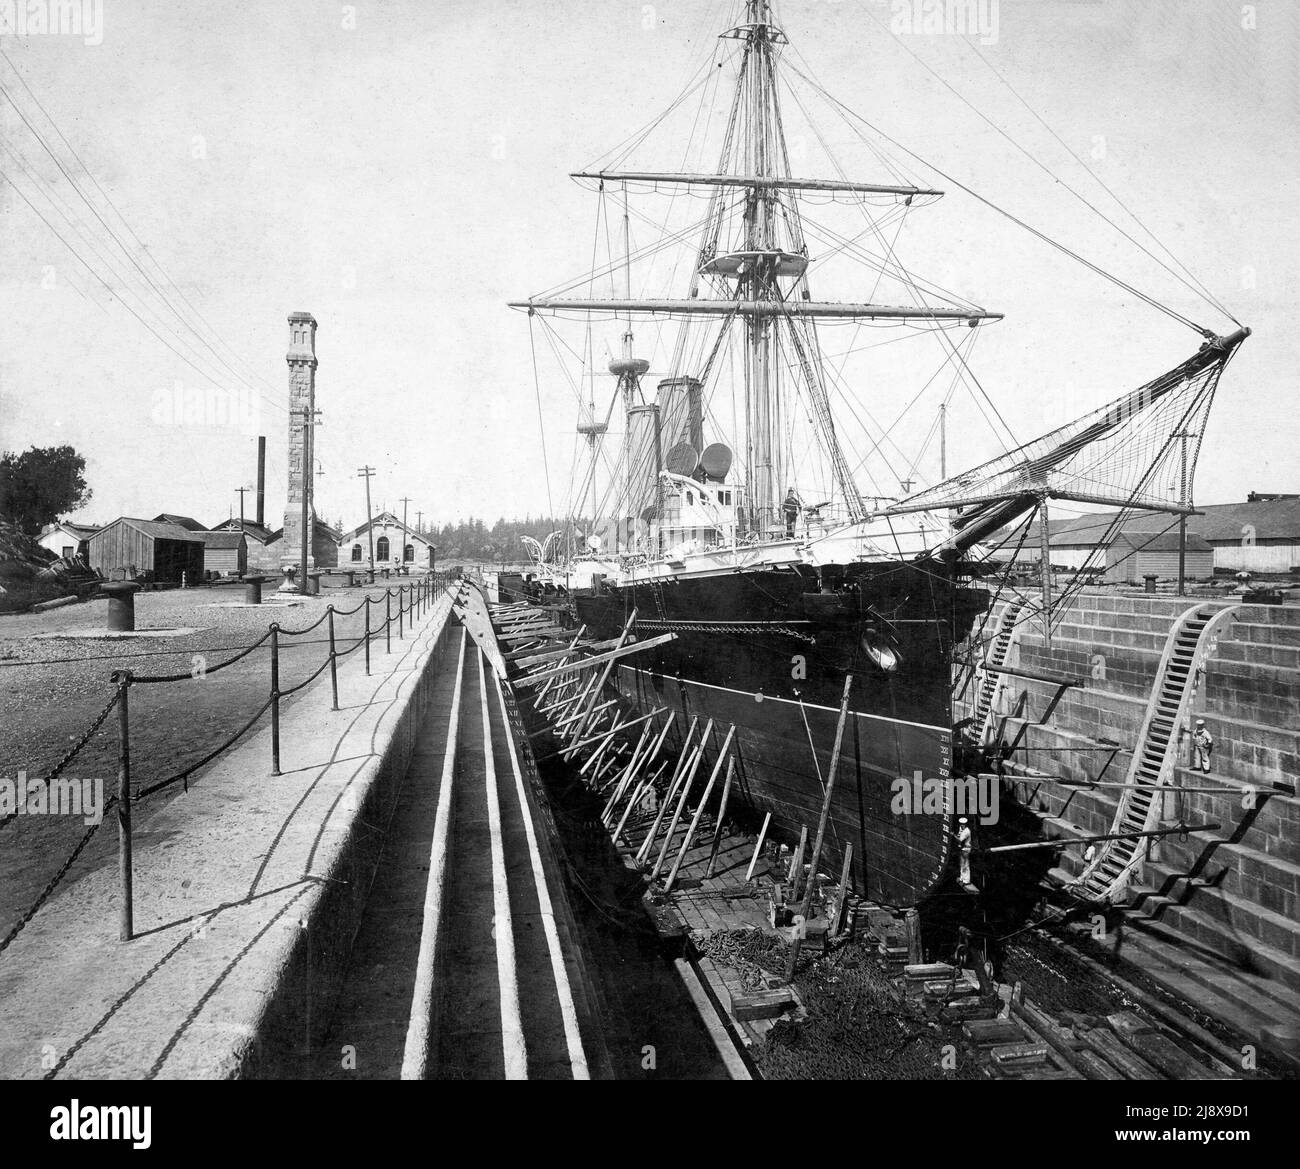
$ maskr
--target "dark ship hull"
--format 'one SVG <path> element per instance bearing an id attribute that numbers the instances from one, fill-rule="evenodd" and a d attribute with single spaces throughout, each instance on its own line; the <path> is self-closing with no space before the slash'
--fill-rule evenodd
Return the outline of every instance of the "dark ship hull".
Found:
<path id="1" fill-rule="evenodd" d="M 856 891 L 888 905 L 911 906 L 936 887 L 945 873 L 952 837 L 950 815 L 892 807 L 898 778 L 943 779 L 953 773 L 952 651 L 989 603 L 986 591 L 959 586 L 939 567 L 895 563 L 763 570 L 607 586 L 575 598 L 577 617 L 598 638 L 616 637 L 635 608 L 635 634 L 643 639 L 671 630 L 676 640 L 628 658 L 612 675 L 613 685 L 642 715 L 664 707 L 678 712 L 678 734 L 694 719 L 715 721 L 714 749 L 735 724 L 736 798 L 757 817 L 772 812 L 771 837 L 796 843 L 803 825 L 815 832 L 822 808 L 846 672 L 853 675 L 840 765 L 828 825 L 823 871 L 839 870 L 848 844 L 853 843 L 852 883 Z"/>

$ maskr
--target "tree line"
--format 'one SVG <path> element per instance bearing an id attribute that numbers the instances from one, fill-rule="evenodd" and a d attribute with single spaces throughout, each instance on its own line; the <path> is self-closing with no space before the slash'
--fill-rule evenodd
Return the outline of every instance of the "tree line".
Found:
<path id="1" fill-rule="evenodd" d="M 482 560 L 500 563 L 529 562 L 532 558 L 523 542 L 523 537 L 528 536 L 542 543 L 551 532 L 568 530 L 570 521 L 551 517 L 526 516 L 522 519 L 499 518 L 490 528 L 482 519 L 473 517 L 453 523 L 427 528 L 425 534 L 435 543 L 439 563 L 445 563 L 457 559 Z M 582 521 L 576 521 L 580 530 Z"/>

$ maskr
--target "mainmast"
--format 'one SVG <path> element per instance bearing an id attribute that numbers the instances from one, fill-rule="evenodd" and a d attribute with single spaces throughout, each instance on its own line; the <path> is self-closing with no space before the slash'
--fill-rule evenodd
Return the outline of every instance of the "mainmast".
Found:
<path id="1" fill-rule="evenodd" d="M 621 546 L 634 547 L 637 523 L 658 514 L 658 465 L 640 465 L 659 458 L 660 421 L 653 406 L 641 405 L 640 380 L 649 364 L 632 356 L 632 316 L 670 316 L 685 322 L 668 379 L 707 378 L 713 357 L 700 369 L 685 369 L 687 328 L 700 317 L 721 320 L 721 335 L 710 351 L 715 356 L 733 323 L 744 326 L 744 522 L 762 534 L 781 532 L 780 507 L 786 484 L 787 426 L 794 413 L 783 397 L 806 391 L 810 417 L 849 521 L 862 521 L 867 511 L 836 433 L 817 331 L 818 320 L 848 320 L 937 325 L 953 320 L 975 325 L 1001 316 L 978 308 L 927 304 L 901 305 L 813 300 L 807 280 L 809 256 L 798 203 L 802 192 L 819 192 L 854 203 L 868 196 L 885 196 L 910 205 L 917 196 L 938 197 L 942 192 L 917 186 L 791 176 L 775 68 L 787 37 L 772 21 L 770 0 L 746 0 L 744 22 L 720 35 L 740 42 L 738 74 L 719 160 L 713 173 L 610 169 L 578 172 L 577 179 L 623 184 L 625 273 L 630 267 L 627 202 L 628 186 L 702 188 L 712 192 L 688 294 L 680 297 L 633 297 L 629 273 L 621 297 L 596 299 L 563 293 L 511 304 L 535 312 L 603 312 L 625 317 L 622 353 L 609 367 L 618 378 L 628 425 L 624 453 L 627 495 L 618 526 Z M 782 368 L 789 370 L 790 387 L 782 386 Z"/>
<path id="2" fill-rule="evenodd" d="M 775 384 L 776 358 L 774 351 L 777 328 L 771 315 L 742 312 L 748 336 L 746 477 L 751 515 L 760 536 L 776 525 L 782 474 L 779 398 Z M 768 23 L 768 0 L 747 0 L 747 24 L 727 34 L 744 36 L 746 47 L 740 74 L 740 87 L 747 110 L 748 133 L 743 146 L 744 172 L 760 179 L 773 178 L 779 130 L 773 107 L 777 101 L 773 68 L 773 46 L 781 31 Z M 775 271 L 782 255 L 774 248 L 773 227 L 776 193 L 773 187 L 761 182 L 745 188 L 745 263 L 737 269 L 747 299 L 754 302 L 772 301 L 776 292 Z"/>

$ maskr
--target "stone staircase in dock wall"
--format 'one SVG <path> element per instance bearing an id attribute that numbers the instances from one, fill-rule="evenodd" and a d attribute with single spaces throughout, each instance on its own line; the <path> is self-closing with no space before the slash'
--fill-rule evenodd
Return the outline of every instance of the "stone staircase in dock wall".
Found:
<path id="1" fill-rule="evenodd" d="M 1300 1003 L 1300 798 L 1266 791 L 1273 783 L 1300 785 L 1300 605 L 1239 607 L 1224 624 L 1194 686 L 1183 725 L 1174 729 L 1170 790 L 1156 789 L 1161 823 L 1219 823 L 1212 832 L 1162 838 L 1142 847 L 1141 863 L 1124 892 L 1125 919 L 1137 944 L 1208 959 L 1205 991 L 1216 969 L 1258 998 L 1260 1013 Z M 1084 781 L 1125 783 L 1170 631 L 1197 599 L 1099 593 L 1083 593 L 1054 628 L 1049 651 L 1037 619 L 1022 622 L 1006 663 L 1027 672 L 1073 677 L 1081 683 L 1060 694 L 1053 683 L 1007 674 L 993 702 L 992 733 L 1005 744 L 1015 744 L 1004 762 L 1011 794 L 1040 816 L 1046 836 L 1072 837 L 1108 833 L 1115 822 L 1122 789 L 1070 787 Z M 1209 775 L 1192 769 L 1190 731 L 1195 718 L 1203 718 L 1216 743 Z M 1084 869 L 1081 847 L 1063 849 L 1059 876 L 1076 880 Z M 1173 789 L 1199 787 L 1229 789 L 1216 794 Z M 996 612 L 985 633 L 991 641 L 999 629 Z M 1256 791 L 1254 808 L 1242 806 L 1251 788 Z"/>

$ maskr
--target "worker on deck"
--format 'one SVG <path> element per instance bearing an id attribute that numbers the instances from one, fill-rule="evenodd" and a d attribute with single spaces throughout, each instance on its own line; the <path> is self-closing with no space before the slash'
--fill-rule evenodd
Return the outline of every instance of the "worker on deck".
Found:
<path id="1" fill-rule="evenodd" d="M 1211 769 L 1211 756 L 1214 744 L 1212 736 L 1206 727 L 1205 720 L 1201 718 L 1196 720 L 1195 730 L 1193 734 L 1193 766 L 1208 774 Z"/>
<path id="2" fill-rule="evenodd" d="M 795 525 L 799 514 L 802 509 L 802 505 L 792 485 L 788 490 L 783 505 L 783 512 L 785 520 L 787 537 L 792 538 L 795 533 Z"/>

